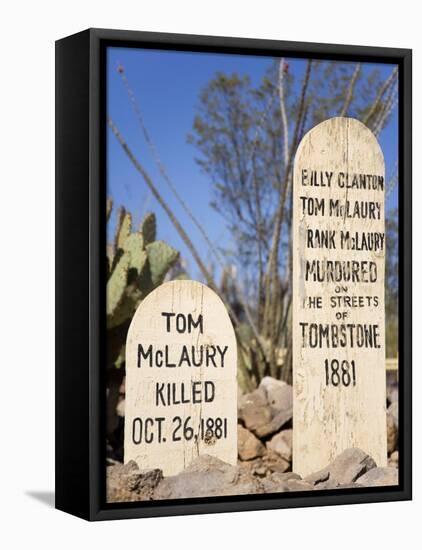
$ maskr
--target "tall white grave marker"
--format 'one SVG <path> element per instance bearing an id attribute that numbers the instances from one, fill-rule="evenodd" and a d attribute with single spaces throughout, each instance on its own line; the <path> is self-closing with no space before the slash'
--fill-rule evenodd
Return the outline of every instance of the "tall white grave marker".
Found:
<path id="1" fill-rule="evenodd" d="M 379 466 L 385 466 L 387 461 L 386 436 L 386 410 L 384 271 L 386 243 L 384 210 L 385 178 L 383 154 L 375 136 L 363 123 L 351 118 L 338 117 L 324 121 L 307 133 L 299 145 L 294 165 L 293 230 L 293 353 L 294 407 L 293 470 L 302 475 L 307 475 L 324 467 L 346 448 L 357 447 L 370 454 Z"/>

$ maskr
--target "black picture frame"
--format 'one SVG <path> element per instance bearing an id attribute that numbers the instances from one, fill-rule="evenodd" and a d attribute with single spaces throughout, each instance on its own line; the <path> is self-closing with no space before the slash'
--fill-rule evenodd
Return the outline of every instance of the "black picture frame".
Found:
<path id="1" fill-rule="evenodd" d="M 412 144 L 412 50 L 402 49 L 219 37 L 96 29 L 89 29 L 56 42 L 56 508 L 88 520 L 98 520 L 253 510 L 404 500 L 412 499 L 412 347 L 412 286 L 411 269 L 412 229 L 411 210 L 412 202 L 411 179 Z M 106 198 L 105 149 L 106 121 L 105 51 L 110 46 L 277 56 L 398 64 L 399 70 L 399 369 L 400 374 L 399 395 L 399 486 L 391 487 L 328 490 L 311 493 L 292 493 L 115 504 L 105 503 L 105 391 L 101 365 L 105 351 L 105 266 L 101 260 L 106 244 L 105 202 Z"/>

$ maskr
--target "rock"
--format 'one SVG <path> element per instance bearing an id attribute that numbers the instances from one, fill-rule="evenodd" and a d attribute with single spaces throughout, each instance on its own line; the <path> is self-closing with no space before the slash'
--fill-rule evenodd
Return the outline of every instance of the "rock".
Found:
<path id="1" fill-rule="evenodd" d="M 264 492 L 267 493 L 286 492 L 294 489 L 289 489 L 290 482 L 297 482 L 302 480 L 299 475 L 292 472 L 281 473 L 277 473 L 272 473 L 266 478 L 261 481 L 264 488 Z M 313 489 L 312 485 L 310 489 Z M 294 485 L 291 486 L 294 487 Z"/>
<path id="2" fill-rule="evenodd" d="M 238 411 L 239 419 L 243 424 L 259 438 L 264 438 L 279 431 L 284 425 L 292 419 L 293 412 L 291 400 L 291 387 L 283 382 L 267 377 L 263 379 L 259 388 L 250 393 L 246 394 L 240 398 Z M 272 405 L 268 401 L 268 396 L 270 396 Z M 284 392 L 283 397 L 280 392 Z"/>
<path id="3" fill-rule="evenodd" d="M 152 499 L 154 491 L 163 478 L 161 469 L 140 470 L 134 461 L 130 461 L 129 463 L 110 466 L 107 467 L 107 500 L 110 502 L 126 502 Z"/>
<path id="4" fill-rule="evenodd" d="M 387 450 L 389 454 L 393 452 L 397 447 L 398 436 L 398 432 L 395 420 L 393 414 L 392 415 L 388 409 L 386 417 L 387 421 Z"/>
<path id="5" fill-rule="evenodd" d="M 267 454 L 263 457 L 263 461 L 266 465 L 270 473 L 284 473 L 289 470 L 291 466 L 290 462 L 286 460 L 277 453 L 273 452 L 272 450 L 268 450 Z"/>
<path id="6" fill-rule="evenodd" d="M 314 490 L 314 486 L 312 484 L 300 479 L 291 479 L 287 481 L 287 486 L 289 491 L 310 491 Z"/>
<path id="7" fill-rule="evenodd" d="M 391 467 L 398 468 L 399 462 L 399 453 L 396 449 L 396 451 L 392 452 L 389 458 L 388 462 L 388 466 Z"/>
<path id="8" fill-rule="evenodd" d="M 270 376 L 264 376 L 259 384 L 259 388 L 264 390 L 267 394 L 271 392 L 273 390 L 277 390 L 278 388 L 282 388 L 287 385 L 286 382 L 282 381 L 283 380 L 278 380 Z"/>
<path id="9" fill-rule="evenodd" d="M 114 478 L 118 478 L 135 472 L 139 472 L 139 467 L 135 461 L 132 460 L 125 464 L 119 464 L 114 467 L 110 468 L 108 473 L 109 479 L 113 480 Z"/>
<path id="10" fill-rule="evenodd" d="M 293 394 L 292 387 L 285 382 L 267 376 L 262 379 L 259 387 L 265 391 L 267 401 L 273 412 L 275 414 L 281 411 L 286 411 L 292 409 L 293 405 Z"/>
<path id="11" fill-rule="evenodd" d="M 315 490 L 321 490 L 340 489 L 351 489 L 361 487 L 363 486 L 358 483 L 342 484 L 340 484 L 339 483 L 328 480 L 328 481 L 322 483 L 315 486 L 314 487 Z"/>
<path id="12" fill-rule="evenodd" d="M 283 410 L 271 418 L 269 422 L 263 425 L 259 426 L 254 430 L 256 435 L 260 438 L 264 438 L 278 431 L 292 419 L 293 413 L 293 409 Z"/>
<path id="13" fill-rule="evenodd" d="M 258 477 L 264 477 L 267 475 L 268 471 L 268 469 L 266 465 L 265 464 L 261 464 L 261 465 L 256 467 L 253 471 L 253 474 L 257 476 Z"/>
<path id="14" fill-rule="evenodd" d="M 356 448 L 346 450 L 337 457 L 329 466 L 330 478 L 337 480 L 341 485 L 352 483 L 361 475 L 371 469 L 376 467 L 376 463 L 368 454 L 361 450 Z"/>
<path id="15" fill-rule="evenodd" d="M 284 459 L 290 463 L 292 459 L 292 440 L 293 430 L 289 429 L 280 432 L 273 436 L 271 440 L 267 444 L 267 448 L 271 450 L 279 455 Z"/>
<path id="16" fill-rule="evenodd" d="M 237 467 L 226 463 L 214 457 L 207 455 L 201 455 L 185 470 L 177 475 L 166 478 L 161 481 L 154 493 L 154 499 L 170 499 L 198 497 L 236 495 L 262 493 L 264 492 L 264 488 L 255 477 Z"/>
<path id="17" fill-rule="evenodd" d="M 263 492 L 270 494 L 272 493 L 287 492 L 288 492 L 288 488 L 287 483 L 283 482 L 279 482 L 276 480 L 274 480 L 270 477 L 261 481 L 262 486 L 263 488 Z"/>
<path id="18" fill-rule="evenodd" d="M 221 460 L 215 457 L 205 454 L 199 456 L 195 459 L 188 465 L 184 471 L 186 473 L 202 473 L 217 472 L 226 473 L 232 475 L 236 475 L 236 467 Z"/>
<path id="19" fill-rule="evenodd" d="M 270 460 L 268 463 L 268 467 L 271 472 L 278 473 L 283 473 L 287 472 L 290 468 L 292 464 L 281 457 L 279 457 L 275 460 Z"/>
<path id="20" fill-rule="evenodd" d="M 129 490 L 134 491 L 147 497 L 151 496 L 154 489 L 160 482 L 163 478 L 162 470 L 158 469 L 152 469 L 148 470 L 141 470 L 138 472 L 134 472 L 128 475 L 126 479 L 126 483 Z"/>
<path id="21" fill-rule="evenodd" d="M 250 393 L 244 395 L 240 398 L 238 414 L 239 418 L 244 424 L 246 428 L 254 432 L 259 428 L 266 425 L 271 421 L 272 416 L 270 408 L 267 402 L 265 393 L 263 389 L 257 389 Z"/>
<path id="22" fill-rule="evenodd" d="M 262 456 L 265 452 L 265 447 L 260 441 L 253 433 L 239 425 L 238 426 L 238 455 L 241 460 L 250 460 Z"/>
<path id="23" fill-rule="evenodd" d="M 271 478 L 276 480 L 281 483 L 282 482 L 287 482 L 291 480 L 301 480 L 301 477 L 297 474 L 293 472 L 289 472 L 281 473 L 276 472 L 271 474 Z"/>
<path id="24" fill-rule="evenodd" d="M 325 468 L 317 472 L 306 477 L 304 480 L 315 485 L 330 480 L 330 485 L 336 483 L 339 485 L 349 484 L 353 482 L 359 477 L 371 469 L 376 467 L 374 460 L 365 452 L 357 448 L 351 448 L 344 451 L 336 457 L 334 461 Z"/>
<path id="25" fill-rule="evenodd" d="M 367 487 L 380 486 L 385 486 L 398 485 L 398 472 L 397 468 L 387 467 L 377 467 L 370 470 L 362 476 L 358 478 L 358 483 L 363 486 Z"/>
<path id="26" fill-rule="evenodd" d="M 397 402 L 398 402 L 398 388 L 396 385 L 392 385 L 387 387 L 387 399 L 390 405 L 391 404 Z"/>
<path id="27" fill-rule="evenodd" d="M 398 424 L 399 420 L 398 417 L 399 413 L 398 408 L 398 401 L 397 401 L 395 402 L 394 402 L 388 407 L 387 414 L 391 416 L 394 421 L 397 431 L 399 426 Z"/>
<path id="28" fill-rule="evenodd" d="M 338 488 L 340 485 L 338 481 L 334 479 L 328 479 L 324 481 L 315 485 L 314 488 L 317 490 L 326 490 Z"/>
<path id="29" fill-rule="evenodd" d="M 329 479 L 325 481 L 314 486 L 315 491 L 316 490 L 321 490 L 340 489 L 345 489 L 361 487 L 363 486 L 358 483 L 354 483 L 342 484 L 338 483 L 335 479 Z"/>
<path id="30" fill-rule="evenodd" d="M 320 484 L 328 480 L 330 476 L 330 473 L 327 467 L 324 469 L 319 471 L 315 473 L 309 475 L 305 478 L 307 482 L 311 483 L 315 485 Z"/>
<path id="31" fill-rule="evenodd" d="M 274 473 L 261 482 L 264 488 L 264 493 L 271 493 L 301 491 L 311 491 L 315 488 L 313 485 L 304 481 L 296 474 L 291 472 L 283 474 Z"/>
<path id="32" fill-rule="evenodd" d="M 291 464 L 275 453 L 269 450 L 266 454 L 261 457 L 248 461 L 239 462 L 238 465 L 239 469 L 249 474 L 260 478 L 267 477 L 274 473 L 283 474 L 291 469 Z"/>

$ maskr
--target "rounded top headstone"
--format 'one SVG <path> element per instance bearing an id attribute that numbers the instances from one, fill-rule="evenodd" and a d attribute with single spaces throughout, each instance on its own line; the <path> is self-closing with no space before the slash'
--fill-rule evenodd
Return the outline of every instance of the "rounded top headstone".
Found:
<path id="1" fill-rule="evenodd" d="M 235 334 L 225 306 L 219 296 L 206 285 L 190 280 L 178 280 L 165 283 L 150 293 L 141 303 L 135 313 L 128 332 L 126 346 L 126 388 L 124 461 L 135 460 L 141 468 L 161 468 L 165 475 L 173 475 L 184 469 L 200 454 L 209 454 L 234 465 L 237 458 L 237 381 L 237 351 Z"/>
<path id="2" fill-rule="evenodd" d="M 303 476 L 322 469 L 346 449 L 356 447 L 370 454 L 379 465 L 385 465 L 387 458 L 385 401 L 386 397 L 384 276 L 386 243 L 385 226 L 385 168 L 382 150 L 374 134 L 360 120 L 344 117 L 334 117 L 317 125 L 303 137 L 295 155 L 293 185 L 293 357 L 294 405 L 293 470 Z"/>
<path id="3" fill-rule="evenodd" d="M 371 130 L 363 123 L 357 119 L 350 117 L 332 117 L 316 125 L 305 134 L 298 146 L 294 163 L 296 167 L 305 156 L 308 162 L 311 158 L 314 170 L 326 168 L 327 163 L 332 159 L 337 163 L 347 164 L 349 162 L 353 164 L 355 169 L 361 167 L 366 170 L 371 164 L 384 171 L 384 155 L 378 140 Z"/>

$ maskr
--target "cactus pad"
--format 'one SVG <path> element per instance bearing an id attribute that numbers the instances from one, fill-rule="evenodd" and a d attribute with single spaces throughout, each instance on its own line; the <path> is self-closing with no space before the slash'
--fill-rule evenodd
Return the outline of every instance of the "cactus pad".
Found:
<path id="1" fill-rule="evenodd" d="M 121 256 L 114 269 L 107 283 L 107 316 L 112 316 L 115 312 L 118 305 L 122 302 L 127 282 L 127 277 L 130 261 L 130 256 L 128 253 Z"/>
<path id="2" fill-rule="evenodd" d="M 156 238 L 156 218 L 154 213 L 148 213 L 143 220 L 141 225 L 141 229 L 144 239 L 145 245 L 152 243 Z"/>
<path id="3" fill-rule="evenodd" d="M 156 286 L 162 283 L 166 274 L 175 263 L 179 257 L 179 253 L 169 245 L 162 241 L 156 241 L 146 246 L 148 257 L 152 282 L 154 286 Z"/>

